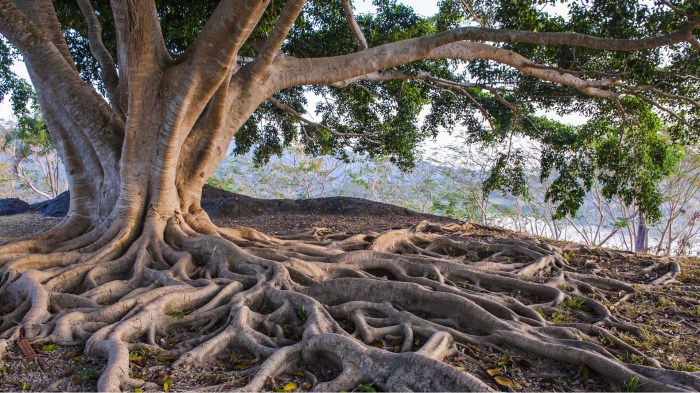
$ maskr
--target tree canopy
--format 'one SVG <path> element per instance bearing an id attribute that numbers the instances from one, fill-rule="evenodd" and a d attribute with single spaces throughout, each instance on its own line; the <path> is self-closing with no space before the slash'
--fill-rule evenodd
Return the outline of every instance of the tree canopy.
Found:
<path id="1" fill-rule="evenodd" d="M 492 41 L 493 53 L 512 55 L 519 66 L 485 56 L 465 62 L 447 57 L 401 64 L 347 80 L 330 83 L 314 83 L 283 89 L 259 106 L 235 136 L 235 152 L 254 151 L 256 159 L 262 163 L 294 141 L 303 143 L 308 153 L 345 156 L 348 149 L 373 156 L 384 155 L 406 169 L 413 165 L 419 143 L 443 130 L 465 127 L 473 141 L 501 146 L 501 156 L 486 184 L 488 190 L 505 190 L 521 195 L 527 193 L 518 138 L 527 138 L 541 143 L 541 177 L 555 176 L 548 197 L 559 205 L 559 215 L 575 214 L 595 177 L 602 182 L 607 196 L 620 195 L 655 219 L 661 199 L 655 185 L 671 168 L 676 144 L 696 141 L 700 127 L 699 87 L 700 55 L 698 42 L 691 34 L 700 19 L 700 5 L 693 1 L 604 0 L 566 3 L 567 14 L 551 12 L 556 0 L 476 1 L 440 0 L 437 15 L 423 16 L 395 0 L 375 0 L 376 14 L 358 14 L 349 25 L 345 1 L 307 1 L 282 45 L 281 52 L 296 59 L 344 55 L 402 40 L 434 35 L 459 34 L 476 41 Z M 219 2 L 211 0 L 193 3 L 188 1 L 156 1 L 166 48 L 174 58 L 188 51 Z M 106 95 L 106 79 L 98 60 L 90 53 L 88 24 L 76 1 L 63 0 L 54 2 L 62 30 L 81 77 Z M 258 52 L 261 41 L 271 33 L 285 6 L 282 1 L 272 3 L 238 53 L 238 64 L 250 63 Z M 667 46 L 651 46 L 630 52 L 623 43 L 617 52 L 598 48 L 595 39 L 571 34 L 576 33 L 602 38 L 637 39 L 677 35 L 679 30 L 688 36 Z M 14 51 L 5 41 L 0 44 L 0 94 L 13 91 L 17 109 L 28 97 L 26 85 L 9 71 Z M 102 39 L 112 58 L 117 58 L 116 30 L 108 2 L 99 2 L 94 11 L 102 27 Z M 557 34 L 530 39 L 501 33 L 506 30 Z M 587 120 L 584 126 L 569 126 L 556 119 L 583 115 Z M 316 97 L 316 107 L 310 107 L 308 98 Z"/>

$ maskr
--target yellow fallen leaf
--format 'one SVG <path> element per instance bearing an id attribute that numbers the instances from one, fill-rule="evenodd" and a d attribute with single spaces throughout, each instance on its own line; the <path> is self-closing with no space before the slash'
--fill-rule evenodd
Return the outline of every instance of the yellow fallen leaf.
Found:
<path id="1" fill-rule="evenodd" d="M 510 378 L 501 376 L 495 376 L 494 379 L 499 385 L 507 387 L 515 387 L 515 384 Z"/>
<path id="2" fill-rule="evenodd" d="M 140 388 L 135 388 L 134 391 L 136 393 L 141 393 L 144 391 Z"/>
<path id="3" fill-rule="evenodd" d="M 488 369 L 487 372 L 489 375 L 494 376 L 502 374 L 502 372 L 497 368 L 493 368 L 495 369 Z"/>
<path id="4" fill-rule="evenodd" d="M 289 392 L 294 391 L 297 389 L 297 385 L 294 383 L 288 383 L 284 385 L 283 390 L 285 392 Z"/>
<path id="5" fill-rule="evenodd" d="M 462 366 L 455 366 L 455 370 L 456 369 L 460 371 L 465 371 L 465 368 Z"/>

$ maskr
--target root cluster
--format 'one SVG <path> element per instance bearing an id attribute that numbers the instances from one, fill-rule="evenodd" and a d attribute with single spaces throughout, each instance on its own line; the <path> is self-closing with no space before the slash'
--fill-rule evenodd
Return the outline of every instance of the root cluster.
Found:
<path id="1" fill-rule="evenodd" d="M 488 241 L 469 236 L 468 226 L 438 226 L 423 222 L 412 228 L 365 234 L 330 234 L 318 229 L 301 235 L 274 238 L 248 228 L 221 229 L 175 217 L 144 225 L 110 230 L 97 228 L 71 240 L 30 239 L 0 247 L 0 294 L 5 300 L 0 308 L 0 348 L 24 336 L 34 342 L 85 346 L 85 352 L 108 360 L 98 382 L 98 390 L 112 391 L 155 387 L 130 375 L 130 355 L 138 347 L 176 360 L 173 367 L 188 367 L 237 353 L 250 359 L 246 382 L 239 390 L 258 391 L 278 375 L 303 368 L 315 391 L 349 390 L 364 383 L 389 391 L 483 391 L 491 388 L 475 376 L 443 362 L 461 345 L 486 346 L 498 351 L 511 347 L 537 356 L 584 366 L 612 383 L 637 381 L 639 389 L 653 391 L 700 390 L 700 375 L 668 369 L 616 337 L 616 330 L 636 335 L 640 328 L 612 316 L 610 308 L 633 297 L 636 288 L 617 280 L 573 272 L 558 248 L 533 239 L 500 239 Z M 392 339 L 392 352 L 372 345 L 388 337 Z M 622 362 L 634 354 L 644 365 Z M 566 309 L 566 321 L 552 319 Z"/>

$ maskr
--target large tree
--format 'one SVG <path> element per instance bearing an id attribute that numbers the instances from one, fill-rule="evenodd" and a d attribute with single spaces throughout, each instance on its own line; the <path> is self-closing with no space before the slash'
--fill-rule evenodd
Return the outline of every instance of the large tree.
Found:
<path id="1" fill-rule="evenodd" d="M 317 380 L 315 390 L 351 389 L 357 383 L 372 382 L 387 390 L 486 390 L 489 386 L 440 362 L 458 343 L 515 348 L 561 361 L 583 364 L 611 381 L 639 381 L 641 388 L 652 390 L 700 389 L 698 376 L 660 368 L 656 360 L 644 358 L 650 367 L 623 363 L 613 355 L 623 352 L 643 356 L 605 329 L 637 329 L 612 317 L 601 301 L 635 290 L 624 283 L 563 271 L 566 261 L 557 250 L 543 244 L 505 241 L 488 246 L 458 237 L 460 228 L 437 228 L 427 225 L 382 234 L 329 236 L 319 233 L 284 239 L 270 237 L 248 228 L 217 228 L 200 206 L 201 190 L 234 139 L 237 152 L 253 149 L 261 161 L 298 139 L 312 152 L 344 155 L 345 149 L 385 156 L 410 167 L 417 143 L 441 128 L 466 127 L 475 140 L 504 144 L 488 186 L 524 193 L 519 136 L 541 142 L 543 176 L 555 176 L 547 197 L 559 203 L 561 215 L 575 211 L 595 175 L 604 181 L 608 195 L 621 195 L 652 218 L 660 202 L 653 185 L 663 175 L 674 141 L 692 139 L 699 124 L 700 41 L 696 38 L 700 9 L 695 1 L 660 0 L 654 5 L 628 0 L 572 2 L 566 18 L 542 11 L 556 1 L 440 1 L 440 14 L 426 19 L 392 0 L 376 0 L 377 14 L 355 16 L 350 0 L 265 0 L 177 1 L 115 0 L 92 5 L 90 1 L 0 0 L 2 94 L 20 85 L 7 69 L 15 49 L 22 56 L 70 182 L 70 213 L 55 229 L 0 247 L 1 333 L 7 340 L 25 336 L 35 341 L 86 345 L 87 352 L 109 359 L 97 386 L 104 391 L 143 385 L 129 375 L 129 347 L 138 344 L 177 357 L 176 367 L 207 360 L 234 348 L 264 361 L 245 388 L 259 391 L 269 378 L 298 363 L 328 362 L 340 372 L 329 381 Z M 585 299 L 590 324 L 551 325 L 536 310 L 576 297 Z M 591 119 L 584 127 L 569 127 L 538 115 L 539 108 L 563 115 L 581 113 Z M 175 329 L 191 329 L 200 333 L 167 349 L 158 338 Z M 388 334 L 400 337 L 400 350 L 391 353 L 366 345 Z M 309 94 L 320 96 L 316 121 L 305 113 Z M 289 335 L 282 328 L 292 321 L 303 322 L 301 335 Z M 455 255 L 487 256 L 485 261 L 469 264 Z M 532 305 L 508 295 L 517 292 L 531 296 Z M 179 320 L 172 317 L 173 309 L 193 311 Z M 603 340 L 613 340 L 619 350 L 604 348 Z M 421 127 L 418 120 L 424 107 L 428 112 Z"/>

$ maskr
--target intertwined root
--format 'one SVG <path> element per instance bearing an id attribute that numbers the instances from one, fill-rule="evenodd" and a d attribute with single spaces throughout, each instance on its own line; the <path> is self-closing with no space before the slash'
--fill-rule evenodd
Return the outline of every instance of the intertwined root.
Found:
<path id="1" fill-rule="evenodd" d="M 487 241 L 469 236 L 468 227 L 456 225 L 441 227 L 424 222 L 411 229 L 356 235 L 316 232 L 276 239 L 249 229 L 228 230 L 189 225 L 180 217 L 146 225 L 138 233 L 133 226 L 55 244 L 40 255 L 10 244 L 12 255 L 1 260 L 0 296 L 9 300 L 2 305 L 1 336 L 11 342 L 23 334 L 33 341 L 86 346 L 86 353 L 107 358 L 97 389 L 110 390 L 156 387 L 130 376 L 130 354 L 138 347 L 177 360 L 173 366 L 184 368 L 234 353 L 247 355 L 252 365 L 242 390 L 261 390 L 273 377 L 303 366 L 314 391 L 349 390 L 363 382 L 387 390 L 490 390 L 482 381 L 443 362 L 460 345 L 513 348 L 543 357 L 587 367 L 611 382 L 637 381 L 640 389 L 657 391 L 700 390 L 700 376 L 661 368 L 658 363 L 617 338 L 608 328 L 636 333 L 638 328 L 615 318 L 604 304 L 618 304 L 634 296 L 635 288 L 617 280 L 572 272 L 558 249 L 536 240 L 499 239 Z M 389 336 L 395 344 L 392 352 L 376 348 L 371 344 Z M 643 360 L 646 366 L 627 364 L 617 359 L 633 355 Z M 551 323 L 550 318 L 566 309 L 566 321 Z M 320 366 L 332 371 L 314 373 Z"/>

